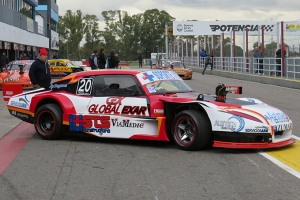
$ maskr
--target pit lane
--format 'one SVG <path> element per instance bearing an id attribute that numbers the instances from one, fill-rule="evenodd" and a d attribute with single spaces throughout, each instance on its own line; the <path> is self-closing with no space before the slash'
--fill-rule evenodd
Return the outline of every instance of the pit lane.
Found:
<path id="1" fill-rule="evenodd" d="M 175 145 L 168 143 L 104 139 L 96 139 L 82 136 L 67 138 L 57 141 L 43 141 L 33 131 L 28 130 L 32 137 L 6 169 L 0 176 L 0 188 L 1 200 L 12 199 L 49 199 L 265 199 L 269 198 L 278 199 L 297 199 L 300 195 L 298 188 L 300 182 L 297 178 L 266 159 L 255 151 L 249 150 L 212 149 L 196 152 L 179 151 Z M 298 107 L 299 91 L 297 90 L 213 76 L 194 73 L 193 80 L 187 82 L 197 91 L 203 93 L 213 93 L 218 82 L 227 85 L 238 85 L 243 87 L 243 95 L 237 95 L 227 94 L 231 96 L 250 97 L 257 98 L 286 112 L 294 122 L 293 134 L 299 137 L 300 125 L 296 122 L 300 119 Z M 1 134 L 13 124 L 17 125 L 20 121 L 13 121 L 6 118 L 10 117 L 2 102 L 0 106 L 2 117 L 1 125 L 3 128 Z M 275 157 L 273 153 L 279 153 L 279 157 L 286 157 L 287 151 L 298 147 L 298 142 L 297 144 L 285 149 L 268 151 L 267 153 Z M 299 166 L 300 159 L 292 158 L 295 162 Z M 18 137 L 23 138 L 17 131 Z"/>

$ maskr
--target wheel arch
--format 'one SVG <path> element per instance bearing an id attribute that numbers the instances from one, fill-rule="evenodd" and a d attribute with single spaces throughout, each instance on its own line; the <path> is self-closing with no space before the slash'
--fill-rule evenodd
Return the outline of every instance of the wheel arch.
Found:
<path id="1" fill-rule="evenodd" d="M 166 120 L 166 131 L 169 139 L 171 139 L 171 128 L 173 120 L 178 113 L 184 110 L 196 110 L 200 112 L 201 113 L 205 114 L 209 121 L 211 121 L 205 109 L 198 103 L 192 102 L 194 103 L 181 103 L 165 102 L 164 109 Z M 212 126 L 211 124 L 210 122 L 210 126 Z"/>
<path id="2" fill-rule="evenodd" d="M 63 112 L 63 108 L 60 102 L 58 100 L 48 97 L 50 98 L 45 98 L 38 102 L 38 103 L 35 109 L 35 114 L 39 107 L 41 107 L 42 105 L 49 104 L 55 104 L 59 105 Z"/>

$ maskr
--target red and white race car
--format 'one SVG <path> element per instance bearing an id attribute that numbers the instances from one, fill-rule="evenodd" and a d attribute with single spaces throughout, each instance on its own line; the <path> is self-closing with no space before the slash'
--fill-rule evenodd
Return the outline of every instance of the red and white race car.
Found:
<path id="1" fill-rule="evenodd" d="M 226 99 L 227 92 L 241 94 L 241 87 L 218 85 L 214 95 L 202 94 L 195 93 L 176 73 L 166 70 L 150 70 L 146 71 L 130 70 L 96 70 L 76 73 L 67 76 L 51 84 L 50 89 L 38 89 L 11 97 L 7 105 L 9 112 L 14 116 L 24 121 L 34 124 L 37 133 L 44 139 L 58 139 L 65 133 L 82 132 L 99 137 L 165 141 L 173 140 L 182 150 L 197 150 L 209 147 L 238 148 L 274 148 L 289 145 L 295 142 L 292 136 L 292 121 L 285 113 L 256 99 L 250 98 Z"/>

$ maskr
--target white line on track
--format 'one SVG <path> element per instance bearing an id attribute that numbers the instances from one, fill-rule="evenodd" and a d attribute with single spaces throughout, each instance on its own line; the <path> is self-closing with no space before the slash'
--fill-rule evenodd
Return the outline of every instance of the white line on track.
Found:
<path id="1" fill-rule="evenodd" d="M 277 165 L 284 170 L 293 175 L 299 179 L 300 179 L 300 172 L 297 171 L 280 161 L 276 159 L 268 154 L 262 151 L 259 151 L 258 153 L 271 161 L 275 164 Z M 292 137 L 298 140 L 300 140 L 300 138 L 296 136 L 294 136 Z"/>

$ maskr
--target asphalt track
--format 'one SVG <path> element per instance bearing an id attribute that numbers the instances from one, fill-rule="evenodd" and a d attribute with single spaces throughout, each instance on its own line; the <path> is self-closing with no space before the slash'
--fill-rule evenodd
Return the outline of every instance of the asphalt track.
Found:
<path id="1" fill-rule="evenodd" d="M 4 102 L 0 102 L 1 123 L 0 142 L 0 200 L 47 199 L 110 199 L 114 200 L 121 199 L 220 199 L 252 199 L 300 199 L 299 187 L 300 183 L 300 142 L 281 149 L 259 151 L 253 150 L 208 149 L 204 151 L 192 152 L 180 151 L 173 143 L 101 139 L 84 136 L 69 137 L 56 141 L 48 141 L 42 140 L 36 135 L 32 125 L 20 121 L 9 115 Z M 250 97 L 257 98 L 286 112 L 294 122 L 293 133 L 296 139 L 300 139 L 300 116 L 298 102 L 300 94 L 298 90 L 220 77 L 195 73 L 192 81 L 187 81 L 197 92 L 206 93 L 213 93 L 217 83 L 242 86 L 244 94 L 240 95 L 229 94 L 230 97 Z"/>

